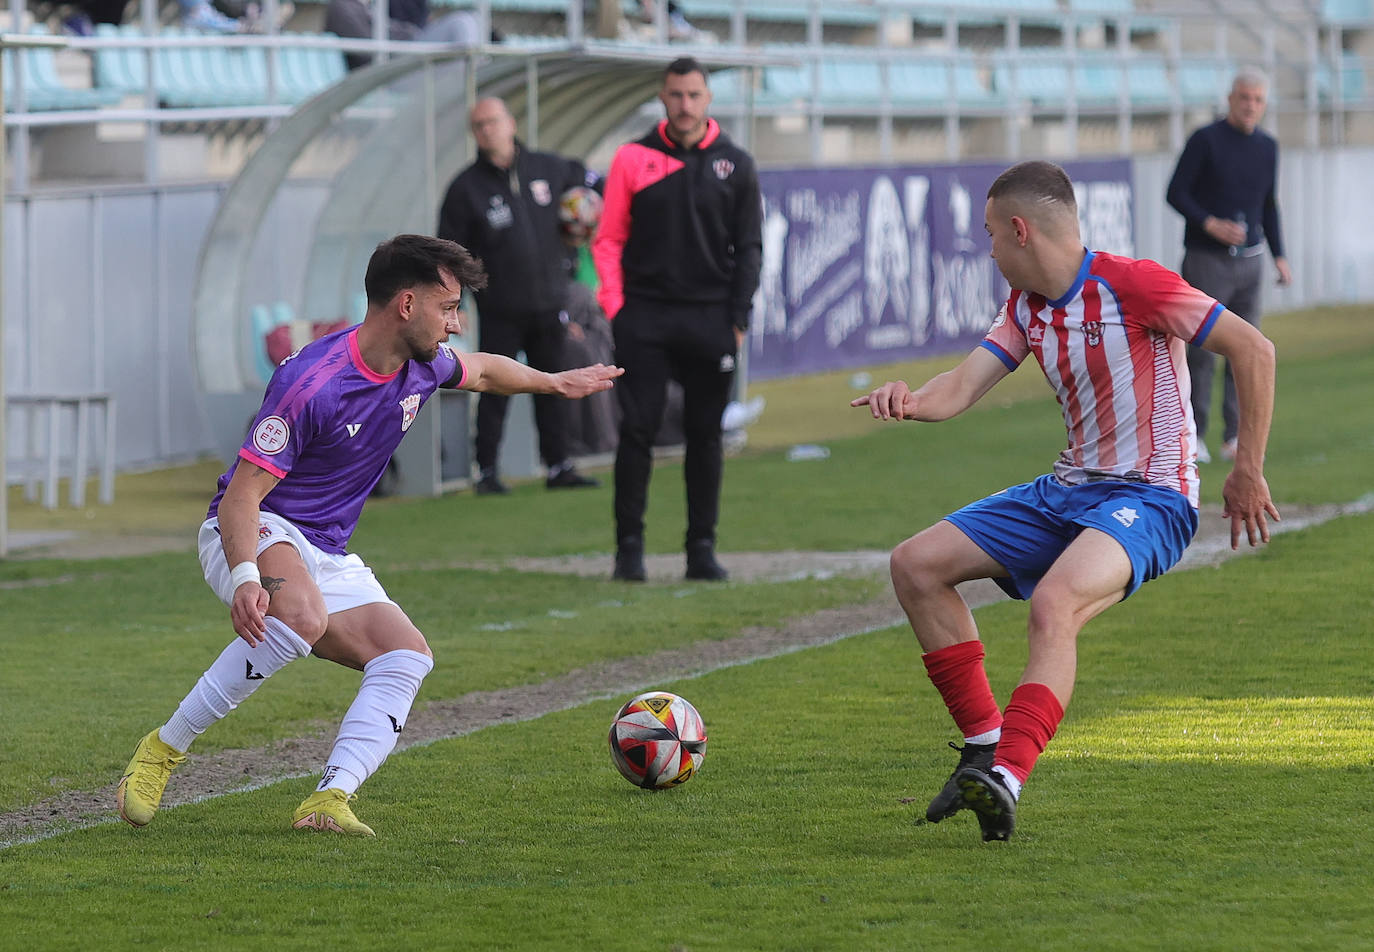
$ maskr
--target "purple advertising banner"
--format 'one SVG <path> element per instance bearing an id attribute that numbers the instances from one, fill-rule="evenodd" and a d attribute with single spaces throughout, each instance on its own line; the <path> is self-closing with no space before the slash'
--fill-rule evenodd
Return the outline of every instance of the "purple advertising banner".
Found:
<path id="1" fill-rule="evenodd" d="M 985 194 L 1004 164 L 870 169 L 814 169 L 759 172 L 764 204 L 762 277 L 749 334 L 749 377 L 755 380 L 919 358 L 972 348 L 986 334 L 1009 290 L 993 262 L 984 225 Z M 1130 159 L 1064 163 L 1075 186 L 1084 243 L 1091 249 L 1133 255 L 1133 202 Z"/>

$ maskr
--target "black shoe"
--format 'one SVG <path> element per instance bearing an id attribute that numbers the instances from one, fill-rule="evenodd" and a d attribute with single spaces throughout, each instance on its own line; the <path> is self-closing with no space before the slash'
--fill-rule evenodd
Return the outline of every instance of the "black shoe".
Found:
<path id="1" fill-rule="evenodd" d="M 596 487 L 600 485 L 598 480 L 582 475 L 570 466 L 559 471 L 554 475 L 548 476 L 546 480 L 546 488 L 551 489 L 576 488 L 587 488 Z"/>
<path id="2" fill-rule="evenodd" d="M 954 781 L 961 791 L 966 806 L 977 814 L 984 842 L 1009 840 L 1015 825 L 1016 799 L 996 772 L 975 767 L 965 767 L 956 772 Z"/>
<path id="3" fill-rule="evenodd" d="M 955 769 L 940 791 L 931 801 L 926 812 L 927 822 L 937 823 L 952 816 L 966 806 L 961 790 L 955 781 L 960 769 L 972 766 L 987 772 L 991 770 L 997 744 L 967 744 L 961 748 L 951 741 L 948 746 L 961 752 Z"/>
<path id="4" fill-rule="evenodd" d="M 690 580 L 723 581 L 728 579 L 728 571 L 717 562 L 714 553 L 714 544 L 708 540 L 688 543 L 687 550 L 685 578 Z"/>
<path id="5" fill-rule="evenodd" d="M 482 475 L 472 488 L 476 495 L 504 495 L 510 492 L 509 488 L 499 480 L 495 473 Z"/>
<path id="6" fill-rule="evenodd" d="M 644 561 L 642 540 L 638 538 L 625 538 L 618 543 L 612 579 L 623 581 L 644 582 L 647 577 Z"/>

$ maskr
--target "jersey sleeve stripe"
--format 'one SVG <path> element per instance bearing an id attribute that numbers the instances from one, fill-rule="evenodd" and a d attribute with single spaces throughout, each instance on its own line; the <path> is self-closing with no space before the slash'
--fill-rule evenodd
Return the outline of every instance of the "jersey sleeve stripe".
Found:
<path id="1" fill-rule="evenodd" d="M 288 472 L 258 455 L 253 453 L 245 448 L 240 448 L 238 454 L 240 458 L 249 462 L 263 469 L 279 479 L 285 478 Z"/>
<path id="2" fill-rule="evenodd" d="M 994 342 L 985 339 L 981 342 L 981 346 L 995 356 L 1006 366 L 1009 371 L 1015 371 L 1019 365 L 1008 352 Z"/>
<path id="3" fill-rule="evenodd" d="M 1191 343 L 1201 346 L 1209 335 L 1216 322 L 1224 308 L 1220 302 L 1216 302 L 1208 313 L 1197 333 L 1192 339 Z"/>

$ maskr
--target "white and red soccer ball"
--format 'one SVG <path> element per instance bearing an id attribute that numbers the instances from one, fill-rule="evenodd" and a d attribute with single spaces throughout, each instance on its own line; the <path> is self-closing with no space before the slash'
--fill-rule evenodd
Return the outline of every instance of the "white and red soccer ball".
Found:
<path id="1" fill-rule="evenodd" d="M 649 692 L 637 696 L 625 704 L 616 715 L 609 732 L 609 743 L 612 761 L 626 779 L 640 788 L 658 790 L 679 786 L 696 774 L 704 759 L 707 743 L 706 729 L 700 715 L 692 704 L 677 695 L 665 692 Z"/>

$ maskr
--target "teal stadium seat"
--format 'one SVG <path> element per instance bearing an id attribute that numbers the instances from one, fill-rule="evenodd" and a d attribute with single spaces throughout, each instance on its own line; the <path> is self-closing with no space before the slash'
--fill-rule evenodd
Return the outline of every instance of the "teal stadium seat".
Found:
<path id="1" fill-rule="evenodd" d="M 1374 0 L 1321 0 L 1321 15 L 1323 20 L 1329 23 L 1374 26 Z"/>
<path id="2" fill-rule="evenodd" d="M 6 111 L 12 110 L 16 101 L 16 78 L 14 64 L 17 55 L 25 90 L 26 108 L 30 111 L 61 111 L 95 109 L 116 104 L 122 98 L 120 94 L 98 88 L 69 88 L 58 75 L 54 49 L 48 48 L 31 48 L 19 51 L 5 49 L 3 56 L 4 105 Z M 44 26 L 34 26 L 29 32 L 36 35 L 46 35 L 48 31 Z"/>
<path id="3" fill-rule="evenodd" d="M 1008 13 L 1015 13 L 1022 24 L 1041 24 L 1056 26 L 1063 21 L 1063 13 L 1058 0 L 948 0 L 940 6 L 953 7 L 956 21 L 962 26 L 996 26 L 1004 22 Z M 911 11 L 913 18 L 918 22 L 937 25 L 946 21 L 947 13 L 941 9 L 916 8 Z"/>
<path id="4" fill-rule="evenodd" d="M 889 64 L 889 83 L 891 100 L 895 106 L 937 107 L 950 103 L 949 70 L 953 69 L 953 100 L 962 106 L 971 107 L 995 105 L 1001 100 L 986 86 L 973 63 L 955 62 L 952 67 L 942 61 L 918 60 L 898 60 Z"/>
<path id="5" fill-rule="evenodd" d="M 1207 63 L 1187 63 L 1180 65 L 1177 76 L 1181 100 L 1186 104 L 1208 104 L 1219 105 L 1225 100 L 1236 70 L 1231 64 Z"/>

